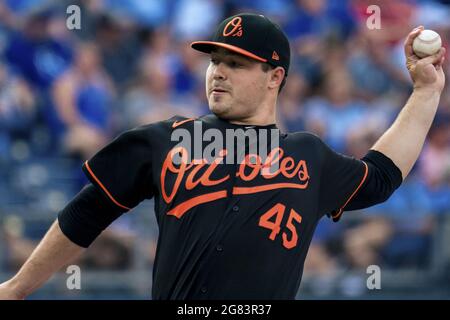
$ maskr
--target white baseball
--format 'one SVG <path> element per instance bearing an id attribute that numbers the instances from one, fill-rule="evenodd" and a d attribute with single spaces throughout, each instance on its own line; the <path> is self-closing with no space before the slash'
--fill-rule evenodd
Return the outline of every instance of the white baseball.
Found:
<path id="1" fill-rule="evenodd" d="M 413 40 L 413 48 L 414 52 L 418 57 L 423 58 L 427 56 L 435 54 L 442 46 L 441 38 L 439 34 L 432 30 L 424 30 Z"/>

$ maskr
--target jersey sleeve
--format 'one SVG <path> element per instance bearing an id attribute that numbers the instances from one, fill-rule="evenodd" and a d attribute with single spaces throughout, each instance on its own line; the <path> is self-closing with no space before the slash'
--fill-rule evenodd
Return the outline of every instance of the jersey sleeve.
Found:
<path id="1" fill-rule="evenodd" d="M 144 126 L 127 131 L 120 135 L 91 158 L 84 163 L 82 168 L 88 179 L 104 193 L 112 203 L 122 209 L 129 210 L 137 205 L 145 199 L 149 199 L 153 196 L 152 181 L 152 160 L 151 135 L 148 129 L 150 126 Z"/>
<path id="2" fill-rule="evenodd" d="M 355 196 L 364 186 L 368 173 L 368 166 L 364 161 L 338 153 L 333 150 L 321 141 L 320 151 L 322 155 L 322 167 L 320 184 L 319 205 L 319 211 L 321 215 L 325 214 L 333 218 L 334 221 L 338 221 L 346 207 Z"/>

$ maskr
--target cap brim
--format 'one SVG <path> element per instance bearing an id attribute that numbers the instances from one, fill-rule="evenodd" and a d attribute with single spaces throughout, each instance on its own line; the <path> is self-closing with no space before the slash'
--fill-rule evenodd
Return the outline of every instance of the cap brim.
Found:
<path id="1" fill-rule="evenodd" d="M 210 53 L 214 47 L 221 47 L 240 54 L 259 61 L 263 62 L 267 62 L 267 60 L 239 47 L 224 43 L 219 42 L 207 41 L 196 41 L 191 43 L 191 48 L 206 53 Z"/>

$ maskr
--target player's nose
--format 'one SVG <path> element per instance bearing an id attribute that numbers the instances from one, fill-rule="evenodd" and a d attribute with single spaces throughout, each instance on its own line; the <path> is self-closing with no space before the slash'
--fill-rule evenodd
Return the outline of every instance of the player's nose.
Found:
<path id="1" fill-rule="evenodd" d="M 226 67 L 224 63 L 220 62 L 213 66 L 212 74 L 214 80 L 222 80 L 226 79 Z"/>

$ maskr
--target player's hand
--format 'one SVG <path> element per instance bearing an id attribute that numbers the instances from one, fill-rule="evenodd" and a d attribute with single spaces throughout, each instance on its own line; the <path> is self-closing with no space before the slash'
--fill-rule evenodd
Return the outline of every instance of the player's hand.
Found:
<path id="1" fill-rule="evenodd" d="M 420 59 L 416 54 L 415 56 L 412 45 L 414 40 L 424 28 L 423 26 L 419 26 L 409 33 L 404 44 L 405 55 L 407 60 L 406 65 L 414 84 L 414 89 L 430 89 L 438 91 L 439 93 L 443 90 L 445 83 L 445 77 L 443 69 L 443 65 L 445 58 L 445 48 L 441 48 L 436 54 Z"/>
<path id="2" fill-rule="evenodd" d="M 5 283 L 0 283 L 0 300 L 23 300 L 24 298 L 19 293 L 15 291 L 11 285 L 10 286 L 9 282 L 3 282 Z"/>

